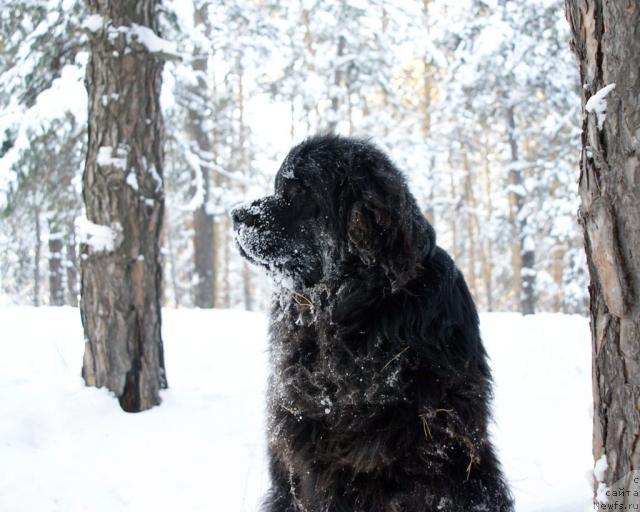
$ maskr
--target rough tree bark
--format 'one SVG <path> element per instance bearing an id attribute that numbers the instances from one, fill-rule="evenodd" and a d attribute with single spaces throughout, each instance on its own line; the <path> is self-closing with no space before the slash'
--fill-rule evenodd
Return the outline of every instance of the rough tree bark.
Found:
<path id="1" fill-rule="evenodd" d="M 598 486 L 610 486 L 624 478 L 622 485 L 629 489 L 630 472 L 640 469 L 640 154 L 640 0 L 565 0 L 566 13 L 573 35 L 572 46 L 578 60 L 583 90 L 583 124 L 579 187 L 581 201 L 580 214 L 591 281 L 589 288 L 592 338 L 594 414 L 593 451 L 596 461 L 606 457 L 608 468 Z M 637 503 L 638 497 L 624 496 L 618 498 L 618 502 Z M 616 85 L 601 102 L 594 101 L 604 95 L 603 88 L 612 84 Z M 602 111 L 606 106 L 606 119 Z"/>
<path id="2" fill-rule="evenodd" d="M 114 238 L 111 247 L 101 247 L 85 237 L 81 250 L 81 312 L 85 335 L 85 354 L 82 374 L 88 385 L 108 388 L 117 395 L 124 411 L 141 411 L 160 403 L 159 389 L 166 387 L 161 329 L 161 268 L 159 260 L 159 240 L 164 206 L 162 173 L 164 128 L 159 102 L 162 61 L 142 43 L 157 31 L 156 16 L 157 0 L 87 0 L 89 11 L 102 27 L 92 27 L 89 36 L 91 55 L 87 68 L 86 81 L 89 94 L 89 131 L 88 150 L 83 177 L 83 196 L 88 220 L 99 228 L 109 227 Z"/>

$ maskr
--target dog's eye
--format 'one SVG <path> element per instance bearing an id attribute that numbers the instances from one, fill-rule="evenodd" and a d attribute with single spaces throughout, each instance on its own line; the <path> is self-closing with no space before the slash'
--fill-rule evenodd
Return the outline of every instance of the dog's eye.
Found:
<path id="1" fill-rule="evenodd" d="M 304 192 L 304 188 L 301 183 L 297 180 L 287 180 L 284 186 L 284 196 L 289 199 L 290 199 L 303 193 Z"/>

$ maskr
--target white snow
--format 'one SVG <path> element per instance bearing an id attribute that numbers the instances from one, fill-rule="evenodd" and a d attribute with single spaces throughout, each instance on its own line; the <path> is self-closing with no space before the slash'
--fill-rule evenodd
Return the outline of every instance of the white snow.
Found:
<path id="1" fill-rule="evenodd" d="M 604 481 L 605 473 L 608 468 L 608 462 L 607 464 L 606 454 L 603 454 L 596 462 L 594 466 L 593 472 L 595 477 L 598 482 Z"/>
<path id="2" fill-rule="evenodd" d="M 495 387 L 495 422 L 493 434 L 505 470 L 517 499 L 517 512 L 579 512 L 593 509 L 590 483 L 585 476 L 593 466 L 592 449 L 592 417 L 590 335 L 587 319 L 576 315 L 542 314 L 523 316 L 513 313 L 492 313 L 481 315 L 482 334 L 493 365 Z"/>
<path id="3" fill-rule="evenodd" d="M 136 174 L 134 170 L 131 170 L 127 176 L 126 181 L 126 182 L 135 192 L 139 191 L 139 185 L 137 179 Z"/>
<path id="4" fill-rule="evenodd" d="M 127 159 L 127 150 L 121 146 L 116 147 L 116 156 L 112 156 L 114 152 L 112 146 L 102 146 L 98 149 L 97 160 L 97 166 L 103 167 L 112 166 L 123 170 L 126 169 Z"/>
<path id="5" fill-rule="evenodd" d="M 50 87 L 41 92 L 37 97 L 34 105 L 25 111 L 13 103 L 9 107 L 5 108 L 0 116 L 0 132 L 17 127 L 17 134 L 14 144 L 0 159 L 0 191 L 7 187 L 5 181 L 10 181 L 12 174 L 11 170 L 12 166 L 17 165 L 21 154 L 30 151 L 33 138 L 44 133 L 53 121 L 63 119 L 69 114 L 73 115 L 77 127 L 86 124 L 87 108 L 87 94 L 83 81 L 85 76 L 84 69 L 73 65 L 67 65 L 62 68 L 60 77 L 55 79 Z"/>
<path id="6" fill-rule="evenodd" d="M 163 336 L 170 389 L 162 393 L 163 405 L 135 416 L 121 411 L 116 400 L 107 391 L 84 387 L 80 374 L 84 342 L 78 309 L 67 308 L 0 307 L 0 411 L 0 508 L 3 512 L 46 511 L 136 512 L 195 511 L 255 512 L 267 485 L 263 398 L 267 376 L 266 321 L 260 314 L 229 310 L 163 310 Z M 587 320 L 581 317 L 545 314 L 527 317 L 506 313 L 482 314 L 483 334 L 492 359 L 496 385 L 496 423 L 493 433 L 503 464 L 517 498 L 519 512 L 572 512 L 592 510 L 590 485 L 583 476 L 592 469 L 591 426 L 590 345 Z"/>
<path id="7" fill-rule="evenodd" d="M 83 21 L 82 27 L 85 28 L 91 32 L 96 32 L 101 29 L 104 25 L 104 18 L 99 14 L 91 14 Z"/>
<path id="8" fill-rule="evenodd" d="M 596 492 L 596 496 L 595 501 L 600 504 L 607 504 L 609 500 L 608 497 L 607 493 L 610 489 L 609 488 L 605 483 L 599 481 L 598 486 Z"/>
<path id="9" fill-rule="evenodd" d="M 161 38 L 153 32 L 153 30 L 148 27 L 133 23 L 131 23 L 130 34 L 151 53 L 158 53 L 170 56 L 179 57 L 175 43 Z"/>
<path id="10" fill-rule="evenodd" d="M 159 37 L 152 29 L 146 26 L 133 23 L 129 26 L 125 25 L 113 26 L 111 20 L 103 18 L 99 15 L 92 15 L 87 17 L 83 25 L 87 30 L 94 31 L 98 30 L 106 25 L 109 39 L 113 41 L 117 38 L 119 34 L 123 34 L 128 44 L 135 42 L 143 46 L 149 53 L 159 55 L 164 58 L 181 60 L 182 56 L 178 53 L 176 43 Z M 117 57 L 116 51 L 114 56 Z"/>
<path id="11" fill-rule="evenodd" d="M 596 114 L 597 124 L 598 130 L 602 130 L 606 116 L 607 103 L 606 98 L 609 93 L 617 86 L 614 82 L 598 90 L 594 95 L 590 97 L 585 106 L 585 111 Z"/>
<path id="12" fill-rule="evenodd" d="M 155 192 L 159 192 L 162 188 L 163 184 L 163 181 L 156 169 L 155 165 L 152 162 L 149 166 L 148 171 L 155 183 L 156 183 Z"/>
<path id="13" fill-rule="evenodd" d="M 605 504 L 608 503 L 608 499 L 607 492 L 610 488 L 604 483 L 605 477 L 605 473 L 608 468 L 608 463 L 606 457 L 606 453 L 603 453 L 602 455 L 596 462 L 593 469 L 593 474 L 598 484 L 596 494 L 596 501 L 601 504 Z"/>
<path id="14" fill-rule="evenodd" d="M 522 246 L 522 250 L 525 252 L 531 252 L 535 251 L 535 243 L 532 237 L 528 235 L 525 235 L 524 238 Z M 535 271 L 534 274 L 535 276 Z"/>
<path id="15" fill-rule="evenodd" d="M 122 229 L 119 224 L 114 224 L 110 226 L 96 224 L 85 217 L 80 216 L 75 219 L 76 234 L 79 242 L 89 245 L 95 252 L 108 251 L 113 251 L 119 243 L 119 239 L 121 235 Z"/>

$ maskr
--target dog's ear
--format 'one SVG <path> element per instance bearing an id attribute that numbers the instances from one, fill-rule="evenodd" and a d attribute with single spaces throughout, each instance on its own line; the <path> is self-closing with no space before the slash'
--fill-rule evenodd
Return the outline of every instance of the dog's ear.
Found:
<path id="1" fill-rule="evenodd" d="M 347 237 L 351 251 L 357 253 L 365 265 L 372 266 L 380 266 L 388 277 L 393 290 L 401 288 L 414 278 L 420 270 L 422 263 L 435 249 L 435 234 L 433 229 L 419 210 L 401 174 L 383 155 L 382 158 L 366 159 L 353 169 L 353 174 L 348 178 L 352 196 L 351 207 L 347 215 Z"/>

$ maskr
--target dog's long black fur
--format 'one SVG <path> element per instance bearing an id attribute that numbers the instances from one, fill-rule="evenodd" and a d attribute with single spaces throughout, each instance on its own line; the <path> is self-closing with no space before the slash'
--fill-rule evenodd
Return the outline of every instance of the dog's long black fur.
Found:
<path id="1" fill-rule="evenodd" d="M 367 141 L 330 135 L 314 137 L 293 148 L 277 174 L 274 194 L 232 211 L 239 249 L 247 259 L 266 268 L 275 281 L 270 333 L 272 370 L 268 397 L 271 488 L 263 506 L 265 512 L 505 512 L 513 510 L 512 499 L 487 434 L 492 381 L 478 326 L 478 314 L 462 275 L 445 251 L 436 245 L 434 229 L 420 212 L 400 172 L 383 153 Z"/>

